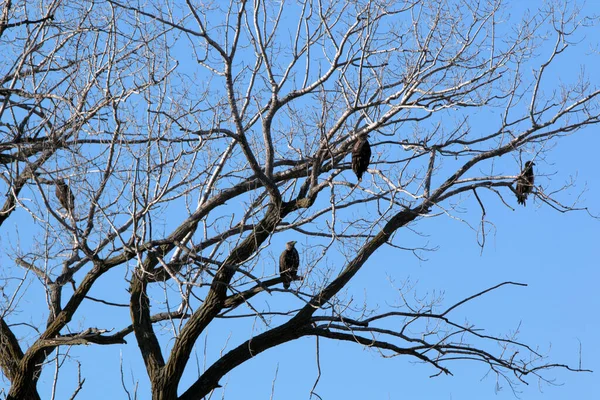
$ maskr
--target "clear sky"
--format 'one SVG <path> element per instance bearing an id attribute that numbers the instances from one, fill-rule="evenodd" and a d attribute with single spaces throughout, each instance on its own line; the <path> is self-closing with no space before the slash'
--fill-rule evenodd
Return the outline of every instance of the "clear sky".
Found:
<path id="1" fill-rule="evenodd" d="M 420 237 L 401 230 L 396 238 L 438 248 L 423 254 L 426 260 L 386 247 L 382 248 L 350 282 L 348 294 L 386 308 L 395 301 L 396 288 L 408 283 L 412 284 L 414 299 L 437 295 L 442 299 L 442 309 L 487 288 L 506 281 L 525 283 L 528 287 L 506 286 L 485 295 L 453 311 L 454 321 L 468 321 L 491 335 L 509 335 L 518 330 L 518 341 L 534 346 L 552 362 L 593 370 L 595 373 L 566 371 L 558 368 L 543 373 L 548 382 L 525 376 L 529 384 L 513 388 L 489 372 L 488 366 L 478 362 L 462 361 L 446 364 L 454 376 L 429 377 L 438 371 L 407 356 L 383 358 L 378 351 L 353 344 L 319 339 L 320 378 L 318 374 L 316 338 L 309 337 L 266 351 L 233 371 L 220 382 L 225 387 L 214 392 L 213 399 L 310 399 L 312 387 L 321 399 L 512 399 L 516 396 L 529 400 L 600 399 L 600 348 L 598 344 L 600 297 L 598 286 L 600 279 L 600 223 L 583 210 L 562 214 L 531 197 L 526 207 L 515 206 L 514 211 L 500 204 L 490 194 L 482 194 L 491 228 L 483 250 L 478 246 L 476 232 L 449 216 L 420 221 L 412 226 L 426 236 Z M 544 188 L 559 187 L 573 175 L 577 184 L 562 195 L 564 200 L 573 199 L 583 192 L 580 204 L 587 206 L 594 215 L 600 215 L 600 181 L 597 161 L 600 138 L 598 128 L 592 127 L 560 140 L 543 161 L 536 163 L 537 184 Z M 127 345 L 73 347 L 67 351 L 74 359 L 83 361 L 82 374 L 86 380 L 80 399 L 127 398 L 123 388 L 118 385 L 121 367 L 125 384 L 131 392 L 138 383 L 138 398 L 147 399 L 148 381 L 134 337 L 130 334 Z M 182 387 L 186 387 L 197 375 L 196 369 L 207 367 L 223 348 L 231 349 L 250 336 L 245 324 L 241 332 L 228 320 L 219 320 L 198 340 L 211 346 L 206 366 L 202 354 L 190 360 Z M 128 324 L 129 310 L 109 309 L 94 302 L 82 308 L 87 325 L 118 330 Z M 111 271 L 90 294 L 110 293 L 121 299 L 126 298 L 123 271 Z M 562 61 L 563 70 L 577 73 L 581 64 L 590 70 L 598 69 L 598 57 L 590 64 L 590 47 L 583 47 Z M 71 393 L 74 387 L 75 364 L 65 364 L 57 398 Z M 41 393 L 47 393 L 53 379 L 53 368 L 46 368 L 39 385 Z M 303 239 L 297 245 L 302 255 L 309 251 L 311 244 Z M 472 197 L 463 206 L 471 213 L 479 207 Z M 591 2 L 585 12 L 600 12 L 600 3 Z M 33 293 L 26 301 L 33 307 L 41 294 Z M 553 72 L 560 78 L 562 70 Z"/>

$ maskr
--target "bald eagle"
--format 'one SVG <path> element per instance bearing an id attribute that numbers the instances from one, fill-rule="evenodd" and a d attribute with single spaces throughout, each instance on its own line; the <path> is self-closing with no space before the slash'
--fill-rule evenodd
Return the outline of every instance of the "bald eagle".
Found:
<path id="1" fill-rule="evenodd" d="M 525 206 L 526 199 L 529 193 L 531 193 L 533 188 L 534 182 L 534 178 L 533 165 L 536 165 L 531 161 L 527 161 L 524 168 L 521 173 L 517 179 L 516 191 L 517 193 L 517 200 L 518 204 Z"/>
<path id="2" fill-rule="evenodd" d="M 353 148 L 352 153 L 352 169 L 356 175 L 359 182 L 362 180 L 362 175 L 367 169 L 369 165 L 371 156 L 371 150 L 370 145 L 367 139 L 368 137 L 366 134 L 357 140 Z"/>
<path id="3" fill-rule="evenodd" d="M 68 185 L 67 185 L 63 179 L 60 179 L 55 182 L 55 193 L 58 200 L 61 205 L 67 212 L 72 214 L 74 209 L 74 196 Z"/>
<path id="4" fill-rule="evenodd" d="M 281 254 L 279 259 L 279 263 L 280 275 L 283 281 L 283 285 L 285 289 L 289 289 L 291 281 L 298 279 L 297 273 L 299 266 L 299 254 L 295 247 L 296 241 L 291 241 L 286 243 L 286 248 Z"/>

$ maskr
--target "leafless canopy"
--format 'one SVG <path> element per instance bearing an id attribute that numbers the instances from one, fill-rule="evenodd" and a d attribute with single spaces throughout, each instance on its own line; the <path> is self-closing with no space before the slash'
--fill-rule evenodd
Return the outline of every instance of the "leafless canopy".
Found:
<path id="1" fill-rule="evenodd" d="M 261 352 L 306 335 L 351 342 L 379 350 L 383 356 L 401 355 L 430 364 L 434 374 L 451 372 L 451 360 L 478 360 L 512 384 L 555 366 L 517 339 L 492 337 L 452 319 L 453 310 L 485 293 L 479 293 L 445 309 L 399 302 L 401 307 L 376 311 L 341 294 L 374 253 L 386 245 L 406 250 L 393 235 L 423 218 L 454 214 L 455 199 L 474 196 L 480 204 L 470 215 L 477 220 L 486 216 L 479 192 L 494 192 L 496 205 L 515 207 L 515 181 L 527 159 L 543 169 L 544 157 L 562 137 L 599 122 L 598 90 L 584 72 L 556 85 L 556 68 L 590 23 L 575 7 L 547 5 L 517 20 L 502 1 L 437 0 L 433 1 L 331 0 L 198 2 L 119 2 L 3 0 L 0 12 L 0 173 L 3 197 L 0 206 L 3 295 L 0 323 L 0 364 L 12 399 L 39 399 L 37 383 L 41 370 L 59 366 L 58 353 L 79 344 L 112 345 L 135 342 L 144 361 L 154 399 L 200 399 L 210 394 L 228 372 Z M 228 349 L 191 384 L 179 384 L 200 337 L 213 322 L 233 317 L 262 327 Z M 275 260 L 289 239 L 299 241 L 301 278 L 284 291 Z M 356 188 L 349 155 L 357 139 L 369 134 L 372 151 L 371 165 Z M 118 316 L 110 326 L 100 326 L 84 310 L 93 302 L 116 314 L 128 306 L 129 320 Z M 559 187 L 549 195 L 537 185 L 528 198 L 561 211 L 575 209 L 558 201 Z M 54 191 L 57 180 L 65 178 L 74 197 L 74 207 L 65 215 Z M 85 386 L 81 377 L 73 397 Z M 23 298 L 38 299 L 37 308 Z M 42 305 L 47 311 L 39 322 Z"/>

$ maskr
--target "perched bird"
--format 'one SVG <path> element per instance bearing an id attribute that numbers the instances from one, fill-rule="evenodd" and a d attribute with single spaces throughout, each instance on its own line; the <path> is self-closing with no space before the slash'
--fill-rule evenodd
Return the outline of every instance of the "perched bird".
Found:
<path id="1" fill-rule="evenodd" d="M 61 205 L 67 212 L 72 214 L 74 210 L 74 201 L 75 199 L 73 194 L 69 187 L 62 178 L 55 182 L 56 191 L 55 189 L 56 196 L 58 200 Z"/>
<path id="2" fill-rule="evenodd" d="M 534 182 L 534 178 L 533 165 L 536 165 L 531 161 L 527 161 L 524 168 L 521 173 L 517 179 L 516 191 L 517 193 L 517 203 L 525 206 L 526 199 L 529 193 L 531 193 L 533 188 Z"/>
<path id="3" fill-rule="evenodd" d="M 297 273 L 299 266 L 299 254 L 295 247 L 296 241 L 291 241 L 286 243 L 286 249 L 282 252 L 280 256 L 279 263 L 280 275 L 283 281 L 283 285 L 285 289 L 289 289 L 291 281 L 298 279 Z"/>
<path id="4" fill-rule="evenodd" d="M 369 166 L 371 155 L 371 150 L 367 135 L 364 135 L 357 140 L 353 148 L 352 153 L 352 169 L 356 175 L 359 182 L 362 180 L 362 176 Z"/>

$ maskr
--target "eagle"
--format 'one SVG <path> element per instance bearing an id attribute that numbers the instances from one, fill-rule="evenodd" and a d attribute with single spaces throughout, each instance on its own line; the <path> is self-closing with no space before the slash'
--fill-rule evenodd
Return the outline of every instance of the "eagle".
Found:
<path id="1" fill-rule="evenodd" d="M 529 193 L 531 193 L 533 188 L 534 182 L 534 178 L 533 165 L 536 164 L 531 161 L 527 161 L 520 175 L 518 176 L 516 185 L 517 199 L 518 204 L 525 206 L 526 199 Z"/>
<path id="2" fill-rule="evenodd" d="M 297 273 L 299 266 L 299 254 L 294 245 L 298 242 L 294 241 L 290 241 L 286 243 L 286 248 L 281 254 L 279 260 L 280 277 L 282 278 L 284 288 L 287 289 L 290 287 L 290 283 L 294 280 L 298 279 Z"/>
<path id="3" fill-rule="evenodd" d="M 369 166 L 371 155 L 371 150 L 370 145 L 367 139 L 368 137 L 366 134 L 357 140 L 353 148 L 352 153 L 352 169 L 356 175 L 359 182 L 362 180 L 362 176 Z"/>
<path id="4" fill-rule="evenodd" d="M 55 193 L 58 200 L 61 205 L 67 212 L 72 214 L 74 210 L 74 202 L 75 198 L 72 192 L 68 186 L 63 179 L 60 179 L 55 182 Z"/>

